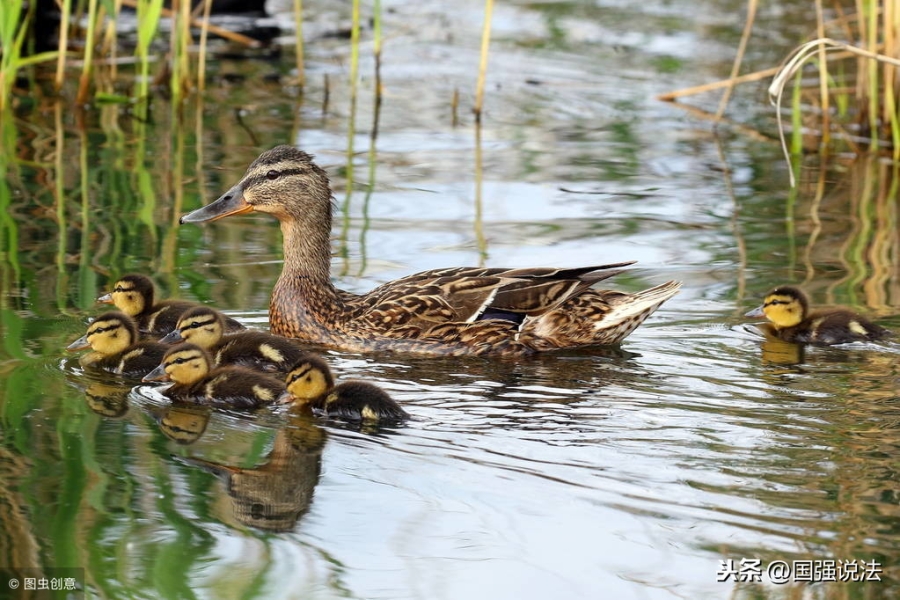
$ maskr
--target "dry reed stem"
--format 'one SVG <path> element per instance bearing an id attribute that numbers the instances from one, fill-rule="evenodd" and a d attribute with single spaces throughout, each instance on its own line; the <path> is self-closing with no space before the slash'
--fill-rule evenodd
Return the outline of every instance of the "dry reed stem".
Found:
<path id="1" fill-rule="evenodd" d="M 715 117 L 715 122 L 718 122 L 722 117 L 729 101 L 735 84 L 734 82 L 738 74 L 744 56 L 755 19 L 755 16 L 758 5 L 758 0 L 749 0 L 747 16 L 745 24 L 730 76 L 728 80 L 730 84 L 726 86 Z"/>
<path id="2" fill-rule="evenodd" d="M 200 93 L 205 92 L 206 70 L 207 42 L 209 26 L 209 21 L 213 0 L 203 0 L 202 5 L 202 13 L 203 17 L 200 36 L 198 62 L 197 88 Z"/>
<path id="3" fill-rule="evenodd" d="M 293 0 L 294 13 L 296 34 L 295 49 L 297 76 L 297 85 L 301 88 L 305 85 L 304 52 L 303 24 L 302 13 L 302 0 Z"/>
<path id="4" fill-rule="evenodd" d="M 843 50 L 849 53 L 877 61 L 900 66 L 900 60 L 895 58 L 860 48 L 828 38 L 820 38 L 806 43 L 797 48 L 784 63 L 768 89 L 770 100 L 776 107 L 776 116 L 778 124 L 779 137 L 786 160 L 790 163 L 790 154 L 785 138 L 781 115 L 781 99 L 787 82 L 802 66 L 812 55 L 818 53 L 821 47 L 828 51 Z M 792 170 L 789 169 L 791 188 L 797 184 Z"/>
<path id="5" fill-rule="evenodd" d="M 485 11 L 481 44 L 481 52 L 478 77 L 476 87 L 476 95 L 474 109 L 477 124 L 481 122 L 485 82 L 488 58 L 488 53 L 490 41 L 491 25 L 493 6 L 493 0 L 485 0 Z"/>
<path id="6" fill-rule="evenodd" d="M 259 41 L 245 35 L 228 30 L 216 25 L 208 24 L 207 27 L 210 32 L 221 37 L 241 44 L 251 48 L 259 48 L 263 46 Z M 122 0 L 122 4 L 131 8 L 137 8 L 138 3 L 137 0 Z M 202 28 L 203 24 L 198 19 L 190 18 L 190 26 L 198 28 Z M 171 18 L 174 13 L 169 9 L 163 8 L 161 12 L 163 16 Z"/>
<path id="7" fill-rule="evenodd" d="M 657 99 L 662 101 L 673 102 L 678 98 L 735 86 L 744 83 L 758 81 L 773 76 L 779 72 L 780 66 L 767 69 L 736 77 L 673 91 L 658 95 Z"/>

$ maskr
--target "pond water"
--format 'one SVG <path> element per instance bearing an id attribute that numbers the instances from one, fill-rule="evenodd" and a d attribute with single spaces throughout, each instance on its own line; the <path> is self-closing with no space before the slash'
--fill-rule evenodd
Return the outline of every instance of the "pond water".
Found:
<path id="1" fill-rule="evenodd" d="M 392 2 L 385 14 L 382 110 L 373 154 L 371 32 L 366 30 L 356 119 L 350 121 L 349 43 L 330 34 L 346 26 L 347 9 L 311 7 L 306 93 L 278 81 L 290 74 L 291 59 L 216 60 L 204 104 L 188 103 L 180 115 L 159 98 L 146 125 L 115 104 L 77 114 L 70 106 L 38 100 L 3 120 L 0 381 L 0 567 L 82 567 L 89 598 L 895 598 L 900 596 L 900 410 L 896 342 L 811 349 L 765 341 L 743 315 L 776 283 L 802 283 L 817 303 L 848 304 L 900 329 L 896 192 L 891 166 L 874 160 L 806 167 L 799 190 L 791 192 L 762 85 L 739 89 L 727 116 L 766 135 L 711 124 L 655 95 L 727 77 L 739 34 L 740 2 L 502 3 L 496 7 L 483 126 L 477 136 L 471 112 L 483 6 L 468 0 L 451 4 Z M 176 226 L 178 217 L 228 190 L 262 149 L 288 142 L 313 153 L 332 176 L 338 210 L 334 231 L 334 280 L 339 287 L 357 292 L 419 270 L 455 265 L 528 266 L 640 261 L 608 285 L 635 291 L 676 277 L 684 289 L 617 348 L 598 348 L 516 360 L 428 359 L 397 354 L 327 353 L 339 379 L 362 378 L 382 385 L 413 415 L 403 427 L 366 430 L 264 410 L 252 415 L 171 411 L 158 390 L 85 373 L 64 349 L 102 309 L 93 302 L 120 274 L 150 273 L 166 295 L 207 302 L 255 327 L 266 328 L 268 296 L 281 268 L 281 236 L 275 221 L 261 216 L 236 217 L 203 226 Z M 748 70 L 777 64 L 805 29 L 799 4 L 762 13 Z M 826 570 L 838 561 L 880 571 L 880 581 L 803 582 L 804 565 Z M 752 582 L 753 559 L 796 567 L 791 583 Z M 720 582 L 725 560 L 751 580 Z M 718 97 L 699 96 L 690 103 L 714 112 Z M 453 91 L 461 96 L 454 124 Z"/>

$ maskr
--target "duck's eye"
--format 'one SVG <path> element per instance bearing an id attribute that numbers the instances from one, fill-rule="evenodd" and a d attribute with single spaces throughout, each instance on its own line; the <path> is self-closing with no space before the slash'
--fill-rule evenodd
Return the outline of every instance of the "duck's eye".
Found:
<path id="1" fill-rule="evenodd" d="M 275 180 L 276 179 L 280 176 L 280 172 L 275 170 L 269 170 L 266 175 L 267 179 L 271 180 Z"/>

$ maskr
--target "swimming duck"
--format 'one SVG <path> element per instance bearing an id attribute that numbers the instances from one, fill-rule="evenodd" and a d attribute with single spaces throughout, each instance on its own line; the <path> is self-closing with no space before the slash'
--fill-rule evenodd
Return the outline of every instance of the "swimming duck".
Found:
<path id="1" fill-rule="evenodd" d="M 194 344 L 184 343 L 169 348 L 156 368 L 144 377 L 142 381 L 174 381 L 163 393 L 172 400 L 221 408 L 252 409 L 275 401 L 285 392 L 283 381 L 244 367 L 230 366 L 212 368 L 210 358 L 206 351 Z"/>
<path id="2" fill-rule="evenodd" d="M 86 334 L 66 347 L 69 352 L 90 348 L 94 351 L 82 356 L 79 361 L 82 366 L 96 368 L 128 377 L 140 377 L 148 373 L 157 366 L 168 347 L 153 341 L 141 341 L 137 326 L 132 318 L 120 311 L 110 311 L 97 317 L 89 324 Z"/>
<path id="3" fill-rule="evenodd" d="M 225 335 L 225 322 L 223 316 L 217 310 L 204 306 L 198 306 L 183 313 L 175 329 L 159 341 L 163 343 L 190 342 L 208 350 L 215 366 L 230 365 L 244 366 L 268 372 L 287 373 L 288 369 L 306 353 L 292 340 L 260 331 L 242 331 Z"/>
<path id="4" fill-rule="evenodd" d="M 178 319 L 183 312 L 197 306 L 202 306 L 195 302 L 174 300 L 155 302 L 155 288 L 153 283 L 148 277 L 138 274 L 130 274 L 122 277 L 115 284 L 112 291 L 98 298 L 97 302 L 114 304 L 116 308 L 134 318 L 142 332 L 154 335 L 164 335 L 172 331 L 176 326 Z M 236 320 L 225 317 L 226 331 L 238 331 L 244 329 L 243 325 Z"/>
<path id="5" fill-rule="evenodd" d="M 410 415 L 381 388 L 370 383 L 361 381 L 349 381 L 335 386 L 333 376 L 325 360 L 313 353 L 309 353 L 292 368 L 286 378 L 287 394 L 282 397 L 282 401 L 301 407 L 306 406 L 327 416 L 353 421 L 384 422 L 395 422 L 407 419 Z"/>
<path id="6" fill-rule="evenodd" d="M 418 273 L 382 285 L 361 296 L 336 289 L 330 281 L 332 193 L 327 176 L 308 154 L 290 146 L 279 146 L 260 154 L 240 181 L 217 200 L 180 218 L 182 223 L 198 223 L 253 211 L 268 212 L 280 220 L 283 235 L 284 267 L 273 291 L 269 313 L 272 332 L 302 341 L 352 351 L 392 350 L 443 355 L 525 355 L 547 350 L 618 343 L 679 290 L 680 282 L 673 281 L 633 294 L 591 288 L 596 283 L 614 275 L 631 262 L 576 268 L 445 268 Z"/>
<path id="7" fill-rule="evenodd" d="M 888 330 L 851 311 L 842 309 L 829 309 L 810 312 L 809 299 L 801 289 L 793 286 L 780 286 L 767 293 L 761 306 L 748 312 L 745 317 L 767 317 L 766 331 L 775 337 L 788 342 L 827 345 L 839 344 L 856 341 L 869 341 L 878 340 L 893 334 Z"/>

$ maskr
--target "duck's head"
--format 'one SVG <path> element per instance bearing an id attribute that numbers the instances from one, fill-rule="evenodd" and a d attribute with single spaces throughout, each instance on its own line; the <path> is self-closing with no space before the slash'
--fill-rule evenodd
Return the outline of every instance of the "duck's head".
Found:
<path id="1" fill-rule="evenodd" d="M 806 318 L 809 308 L 809 300 L 805 293 L 798 288 L 791 286 L 781 286 L 772 290 L 765 296 L 763 304 L 759 307 L 748 312 L 745 316 L 752 317 L 766 317 L 776 328 L 785 328 L 797 325 Z"/>
<path id="2" fill-rule="evenodd" d="M 287 395 L 283 398 L 284 402 L 303 404 L 322 396 L 334 387 L 334 380 L 330 369 L 324 359 L 312 353 L 307 353 L 307 355 L 299 361 L 289 371 L 286 377 L 285 383 L 287 390 Z"/>
<path id="3" fill-rule="evenodd" d="M 189 342 L 206 349 L 210 348 L 220 341 L 224 333 L 224 320 L 221 313 L 211 308 L 202 306 L 193 308 L 182 314 L 175 329 L 159 341 L 163 343 Z"/>
<path id="4" fill-rule="evenodd" d="M 89 348 L 102 355 L 111 355 L 121 352 L 139 340 L 139 335 L 137 327 L 132 318 L 120 311 L 113 311 L 100 315 L 91 322 L 85 335 L 66 347 L 69 352 Z"/>
<path id="5" fill-rule="evenodd" d="M 111 292 L 104 295 L 97 299 L 97 302 L 113 304 L 121 311 L 130 316 L 135 316 L 152 306 L 154 301 L 154 287 L 152 282 L 148 277 L 137 274 L 130 274 L 123 277 L 116 282 Z"/>
<path id="6" fill-rule="evenodd" d="M 184 343 L 173 347 L 164 354 L 161 364 L 143 378 L 143 381 L 173 381 L 178 384 L 188 385 L 201 379 L 209 373 L 211 361 L 206 351 L 194 344 Z"/>
<path id="7" fill-rule="evenodd" d="M 291 146 L 281 145 L 263 153 L 251 163 L 242 179 L 228 191 L 212 203 L 181 217 L 180 223 L 213 221 L 227 216 L 254 211 L 270 213 L 282 221 L 300 220 L 309 221 L 326 221 L 330 227 L 332 206 L 330 185 L 326 173 L 314 163 L 312 156 Z"/>

